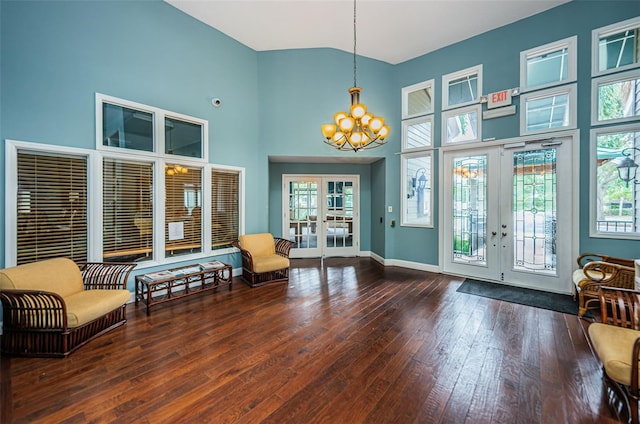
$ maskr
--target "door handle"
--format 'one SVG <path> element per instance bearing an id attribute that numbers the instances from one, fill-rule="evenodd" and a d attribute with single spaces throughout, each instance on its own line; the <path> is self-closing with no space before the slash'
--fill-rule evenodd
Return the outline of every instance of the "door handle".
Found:
<path id="1" fill-rule="evenodd" d="M 495 231 L 493 231 L 491 232 L 492 236 L 496 236 L 497 234 L 497 232 Z"/>
<path id="2" fill-rule="evenodd" d="M 507 235 L 507 233 L 506 232 L 502 232 L 502 237 L 506 237 Z"/>

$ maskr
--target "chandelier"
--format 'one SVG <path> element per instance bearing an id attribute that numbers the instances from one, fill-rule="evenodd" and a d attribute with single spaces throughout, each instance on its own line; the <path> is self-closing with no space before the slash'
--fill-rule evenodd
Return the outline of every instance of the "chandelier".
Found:
<path id="1" fill-rule="evenodd" d="M 350 112 L 339 112 L 334 115 L 335 124 L 325 124 L 321 126 L 322 132 L 325 139 L 325 143 L 340 150 L 351 150 L 356 151 L 378 147 L 385 144 L 385 139 L 388 135 L 390 131 L 390 127 L 384 124 L 384 118 L 380 117 L 376 117 L 367 111 L 366 105 L 360 102 L 360 98 L 361 88 L 357 87 L 356 78 L 356 1 L 354 0 L 354 18 L 353 22 L 354 32 L 353 64 L 354 74 L 354 86 L 348 90 L 351 97 L 351 103 Z"/>
<path id="2" fill-rule="evenodd" d="M 177 165 L 171 165 L 165 164 L 165 171 L 167 175 L 172 176 L 182 174 L 187 174 L 188 172 L 188 168 L 183 166 Z"/>

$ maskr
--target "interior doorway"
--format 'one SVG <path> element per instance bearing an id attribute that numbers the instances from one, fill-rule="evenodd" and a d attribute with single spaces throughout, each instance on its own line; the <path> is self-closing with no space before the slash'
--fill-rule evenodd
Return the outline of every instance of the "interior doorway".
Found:
<path id="1" fill-rule="evenodd" d="M 349 175 L 283 175 L 283 216 L 282 233 L 290 240 L 295 243 L 290 253 L 290 257 L 356 256 L 359 250 L 359 176 Z"/>

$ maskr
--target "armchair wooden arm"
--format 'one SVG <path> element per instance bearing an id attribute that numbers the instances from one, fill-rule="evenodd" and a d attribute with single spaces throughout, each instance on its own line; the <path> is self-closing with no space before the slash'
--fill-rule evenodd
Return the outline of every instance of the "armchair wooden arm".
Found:
<path id="1" fill-rule="evenodd" d="M 84 282 L 84 290 L 103 289 L 126 289 L 127 281 L 131 271 L 138 265 L 134 263 L 100 262 L 87 262 L 80 265 L 80 269 Z"/>
<path id="2" fill-rule="evenodd" d="M 629 266 L 622 265 L 620 262 L 633 264 L 633 260 L 618 258 L 613 258 L 616 262 L 612 262 L 597 260 L 588 261 L 583 265 L 581 269 L 574 272 L 574 280 L 579 298 L 579 315 L 581 316 L 585 314 L 590 304 L 598 301 L 599 296 L 598 291 L 602 286 L 633 289 L 635 285 L 634 281 L 635 271 L 633 265 Z M 592 254 L 584 254 L 578 259 L 578 263 L 585 260 L 589 257 L 593 258 Z M 601 258 L 611 259 L 611 257 L 600 255 Z"/>
<path id="3" fill-rule="evenodd" d="M 288 258 L 292 247 L 295 243 L 289 240 L 281 238 L 275 237 L 274 236 L 276 254 Z"/>
<path id="4" fill-rule="evenodd" d="M 590 253 L 584 253 L 577 257 L 577 261 L 579 268 L 583 268 L 588 262 L 597 261 L 612 263 L 621 265 L 629 267 L 633 267 L 634 263 L 633 259 L 622 258 L 606 255 Z"/>
<path id="5" fill-rule="evenodd" d="M 624 288 L 606 287 L 600 287 L 599 294 L 601 313 L 601 323 L 637 330 L 640 330 L 640 291 Z"/>
<path id="6" fill-rule="evenodd" d="M 2 303 L 5 326 L 12 331 L 20 331 L 20 329 L 37 329 L 41 330 L 52 329 L 68 329 L 66 304 L 61 296 L 55 293 L 43 291 L 19 290 L 1 290 L 0 297 Z"/>

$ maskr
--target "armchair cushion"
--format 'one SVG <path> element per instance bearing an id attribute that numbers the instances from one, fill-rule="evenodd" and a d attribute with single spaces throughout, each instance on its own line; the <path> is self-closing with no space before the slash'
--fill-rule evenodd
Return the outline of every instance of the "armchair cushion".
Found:
<path id="1" fill-rule="evenodd" d="M 288 268 L 290 264 L 289 259 L 278 255 L 274 254 L 270 256 L 262 256 L 254 257 L 253 266 L 253 271 L 256 273 L 260 273 L 269 272 L 281 269 Z"/>
<path id="2" fill-rule="evenodd" d="M 73 328 L 83 325 L 109 313 L 126 303 L 130 300 L 130 292 L 127 290 L 86 290 L 64 298 L 67 308 L 67 313 L 68 327 Z"/>
<path id="3" fill-rule="evenodd" d="M 592 323 L 588 329 L 589 335 L 593 345 L 594 350 L 597 354 L 608 376 L 615 381 L 627 386 L 631 386 L 631 354 L 635 341 L 640 335 L 640 331 L 601 323 Z"/>

